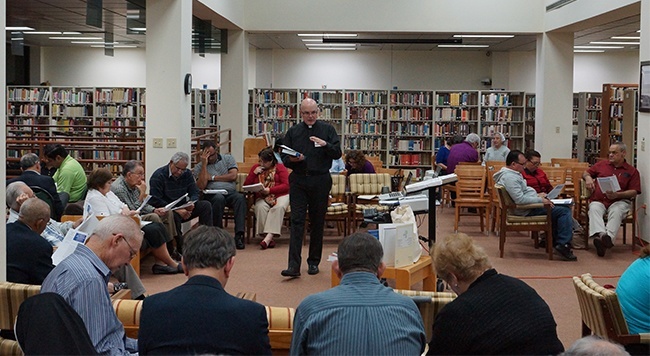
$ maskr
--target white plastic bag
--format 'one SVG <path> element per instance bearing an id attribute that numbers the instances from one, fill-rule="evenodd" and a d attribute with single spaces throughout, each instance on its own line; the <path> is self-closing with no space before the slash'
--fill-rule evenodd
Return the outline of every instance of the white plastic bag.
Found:
<path id="1" fill-rule="evenodd" d="M 419 233 L 418 232 L 418 228 L 412 208 L 408 204 L 403 206 L 399 206 L 391 212 L 392 223 L 411 223 L 413 227 L 413 232 L 412 237 L 414 241 L 413 245 L 416 250 L 414 254 L 414 263 L 418 261 L 422 252 L 422 248 L 418 240 Z"/>

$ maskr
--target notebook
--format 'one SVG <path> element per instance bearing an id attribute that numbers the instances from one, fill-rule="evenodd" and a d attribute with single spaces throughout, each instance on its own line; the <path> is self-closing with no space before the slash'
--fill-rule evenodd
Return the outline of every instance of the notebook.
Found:
<path id="1" fill-rule="evenodd" d="M 565 185 L 566 184 L 559 184 L 553 188 L 546 196 L 549 200 L 552 199 L 556 199 L 562 191 Z"/>

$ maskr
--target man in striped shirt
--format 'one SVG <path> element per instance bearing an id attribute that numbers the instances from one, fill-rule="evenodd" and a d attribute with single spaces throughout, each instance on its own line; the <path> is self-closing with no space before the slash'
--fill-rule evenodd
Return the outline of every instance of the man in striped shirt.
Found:
<path id="1" fill-rule="evenodd" d="M 136 254 L 141 245 L 143 237 L 138 224 L 133 221 L 130 217 L 121 215 L 114 215 L 105 218 L 100 221 L 95 231 L 88 239 L 85 245 L 79 243 L 73 253 L 52 270 L 43 283 L 41 293 L 52 292 L 61 295 L 82 318 L 95 348 L 99 354 L 114 355 L 127 355 L 137 351 L 137 340 L 127 338 L 122 324 L 114 312 L 106 286 L 111 275 L 111 271 L 117 270 L 121 266 L 128 264 Z"/>
<path id="2" fill-rule="evenodd" d="M 355 233 L 343 239 L 338 248 L 338 260 L 333 263 L 334 270 L 341 279 L 340 285 L 329 290 L 306 297 L 296 310 L 290 354 L 292 355 L 325 354 L 375 355 L 379 354 L 394 355 L 419 355 L 424 351 L 426 339 L 422 318 L 414 302 L 407 297 L 398 294 L 380 283 L 379 278 L 386 267 L 382 261 L 383 253 L 382 247 L 378 240 L 366 233 Z"/>

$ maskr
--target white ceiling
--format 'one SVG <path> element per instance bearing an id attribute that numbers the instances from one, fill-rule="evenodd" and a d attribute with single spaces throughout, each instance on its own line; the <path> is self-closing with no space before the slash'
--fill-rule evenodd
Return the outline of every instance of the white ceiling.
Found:
<path id="1" fill-rule="evenodd" d="M 85 24 L 86 0 L 6 0 L 7 26 L 27 26 L 39 31 L 76 31 L 88 36 L 103 36 L 104 32 L 113 32 L 115 41 L 121 44 L 135 44 L 142 48 L 146 45 L 146 35 L 126 34 L 126 12 L 127 8 L 125 0 L 103 0 L 103 28 L 99 29 Z M 639 22 L 639 14 L 633 16 L 612 20 L 575 32 L 575 45 L 585 45 L 592 41 L 611 40 L 611 36 L 638 36 Z M 464 50 L 517 51 L 533 51 L 536 47 L 536 36 L 528 34 L 515 34 L 515 38 L 485 38 L 463 39 L 463 44 L 488 44 L 490 48 L 468 49 Z M 255 32 L 249 34 L 250 44 L 259 49 L 305 49 L 306 47 L 296 33 L 271 33 Z M 452 39 L 455 33 L 359 33 L 358 39 Z M 446 50 L 437 47 L 437 44 L 363 44 L 357 45 L 357 50 L 412 50 L 417 51 Z M 50 40 L 48 35 L 23 35 L 25 45 L 50 46 L 89 46 L 81 44 L 73 44 L 64 40 Z M 625 46 L 624 50 L 636 50 L 639 46 Z M 11 34 L 7 32 L 7 41 L 11 39 Z"/>

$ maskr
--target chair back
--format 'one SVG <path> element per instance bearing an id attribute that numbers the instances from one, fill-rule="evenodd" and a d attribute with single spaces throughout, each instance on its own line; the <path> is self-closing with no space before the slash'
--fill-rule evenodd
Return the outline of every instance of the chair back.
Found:
<path id="1" fill-rule="evenodd" d="M 56 213 L 54 205 L 54 199 L 50 193 L 46 190 L 38 186 L 30 186 L 36 197 L 42 200 L 46 203 L 47 203 L 50 209 L 50 217 L 54 219 L 56 219 Z"/>
<path id="2" fill-rule="evenodd" d="M 503 185 L 497 185 L 499 184 L 495 185 L 495 186 L 502 211 L 502 212 L 506 212 L 511 213 L 511 211 L 507 210 L 512 208 L 516 205 L 512 199 L 507 191 Z"/>
<path id="3" fill-rule="evenodd" d="M 0 282 L 0 330 L 14 330 L 14 323 L 20 306 L 27 298 L 40 293 L 41 285 L 32 285 L 8 282 Z"/>
<path id="4" fill-rule="evenodd" d="M 248 175 L 248 173 L 239 173 L 237 174 L 236 185 L 236 191 L 239 192 L 243 192 L 243 188 L 242 188 L 246 179 Z"/>
<path id="5" fill-rule="evenodd" d="M 335 198 L 344 196 L 346 192 L 346 189 L 347 177 L 343 175 L 339 174 L 331 174 L 332 182 L 331 190 L 330 191 L 330 195 Z"/>
<path id="6" fill-rule="evenodd" d="M 269 333 L 269 339 L 272 350 L 289 350 L 291 345 L 293 322 L 295 314 L 295 308 L 275 307 L 265 306 L 267 316 Z"/>
<path id="7" fill-rule="evenodd" d="M 113 308 L 118 318 L 122 323 L 124 327 L 126 336 L 137 339 L 139 330 L 140 318 L 143 300 L 117 299 L 113 299 L 112 304 Z"/>
<path id="8" fill-rule="evenodd" d="M 458 176 L 458 180 L 456 183 L 456 187 L 457 199 L 481 199 L 485 197 L 486 179 L 486 167 L 479 165 L 464 165 L 456 168 L 454 173 Z"/>
<path id="9" fill-rule="evenodd" d="M 462 165 L 480 165 L 483 163 L 479 161 L 475 162 L 468 162 L 462 161 L 464 162 L 458 162 L 457 166 Z"/>
<path id="10" fill-rule="evenodd" d="M 455 293 L 445 292 L 433 292 L 409 290 L 395 290 L 396 293 L 404 295 L 411 298 L 416 304 L 419 310 L 423 320 L 427 339 L 427 344 L 431 339 L 434 321 L 437 315 L 444 306 L 451 302 L 457 297 Z"/>
<path id="11" fill-rule="evenodd" d="M 594 281 L 592 275 L 587 273 L 580 276 L 583 283 L 596 292 L 602 295 L 607 303 L 610 314 L 613 319 L 613 324 L 617 335 L 629 334 L 628 326 L 623 314 L 618 297 L 615 291 L 610 289 L 604 288 Z"/>
<path id="12" fill-rule="evenodd" d="M 551 158 L 551 162 L 553 166 L 563 166 L 567 164 L 567 163 L 578 162 L 578 159 L 576 158 Z"/>
<path id="13" fill-rule="evenodd" d="M 363 173 L 361 174 L 352 174 L 349 176 L 350 190 L 351 193 L 359 195 L 368 194 L 380 194 L 383 187 L 391 187 L 391 177 L 388 173 L 374 174 Z"/>
<path id="14" fill-rule="evenodd" d="M 488 171 L 494 172 L 498 171 L 503 167 L 506 165 L 504 161 L 499 161 L 489 160 L 491 161 L 486 161 L 486 163 L 485 165 Z"/>
<path id="15" fill-rule="evenodd" d="M 565 184 L 567 180 L 567 170 L 563 167 L 544 167 L 542 170 L 545 172 L 550 183 L 554 187 L 560 184 Z"/>

